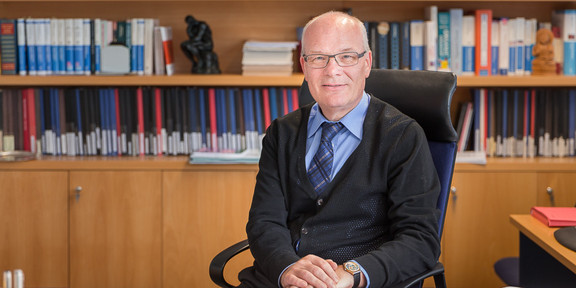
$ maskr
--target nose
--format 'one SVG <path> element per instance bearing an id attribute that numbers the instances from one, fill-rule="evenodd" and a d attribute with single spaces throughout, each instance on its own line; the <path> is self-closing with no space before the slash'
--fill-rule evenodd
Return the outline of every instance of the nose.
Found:
<path id="1" fill-rule="evenodd" d="M 337 62 L 334 56 L 328 59 L 328 61 L 327 65 L 324 69 L 325 74 L 330 75 L 338 75 L 341 73 L 342 69 L 342 68 Z"/>

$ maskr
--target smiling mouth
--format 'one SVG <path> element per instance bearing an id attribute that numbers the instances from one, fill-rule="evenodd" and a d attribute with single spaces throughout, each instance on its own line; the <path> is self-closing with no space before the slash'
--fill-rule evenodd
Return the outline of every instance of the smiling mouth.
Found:
<path id="1" fill-rule="evenodd" d="M 338 87 L 345 86 L 345 84 L 325 84 L 322 86 L 329 87 Z"/>

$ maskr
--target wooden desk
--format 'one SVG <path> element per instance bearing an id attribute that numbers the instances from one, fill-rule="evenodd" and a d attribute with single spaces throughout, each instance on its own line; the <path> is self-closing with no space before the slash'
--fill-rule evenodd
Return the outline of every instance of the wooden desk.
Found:
<path id="1" fill-rule="evenodd" d="M 554 236 L 554 232 L 559 228 L 551 228 L 529 215 L 510 215 L 510 222 L 520 230 L 520 283 L 522 287 L 530 288 L 531 287 L 576 287 L 576 252 L 569 249 L 558 243 Z"/>

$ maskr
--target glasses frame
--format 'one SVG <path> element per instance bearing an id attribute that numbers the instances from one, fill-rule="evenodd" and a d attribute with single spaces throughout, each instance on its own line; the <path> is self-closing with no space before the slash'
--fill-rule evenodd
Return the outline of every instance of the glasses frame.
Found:
<path id="1" fill-rule="evenodd" d="M 355 52 L 356 51 L 342 52 L 330 55 L 324 54 L 311 54 L 307 55 L 305 54 L 301 56 L 303 57 L 305 62 L 308 63 L 308 57 L 311 56 L 315 56 L 319 55 L 322 56 L 326 56 L 329 58 L 328 59 L 323 67 L 314 67 L 310 66 L 310 68 L 317 69 L 322 69 L 326 67 L 330 61 L 330 58 L 334 58 L 335 62 L 341 67 L 349 67 L 354 66 L 358 64 L 361 57 L 362 58 L 368 51 L 366 50 L 361 53 Z M 344 66 L 339 63 L 336 57 L 337 56 L 342 54 L 346 54 L 348 53 L 355 53 L 358 57 L 358 62 L 352 65 L 344 65 Z"/>

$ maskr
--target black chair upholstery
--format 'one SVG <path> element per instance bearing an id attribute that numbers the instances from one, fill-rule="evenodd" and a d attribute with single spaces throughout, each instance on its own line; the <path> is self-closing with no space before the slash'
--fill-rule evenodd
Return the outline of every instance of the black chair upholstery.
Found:
<path id="1" fill-rule="evenodd" d="M 454 166 L 458 136 L 452 124 L 450 114 L 450 106 L 453 94 L 456 88 L 456 74 L 443 72 L 396 70 L 380 70 L 374 69 L 367 80 L 365 88 L 366 92 L 394 106 L 407 115 L 415 119 L 422 127 L 426 135 L 434 162 L 441 184 L 441 193 L 436 206 L 441 210 L 438 235 L 442 236 L 443 226 Z M 224 280 L 223 271 L 226 264 L 231 258 L 245 250 L 249 249 L 248 241 L 244 240 L 218 253 L 211 262 L 209 272 L 214 283 L 221 287 L 235 287 Z M 428 271 L 411 278 L 393 287 L 419 287 L 424 279 L 433 276 L 436 287 L 446 287 L 443 264 L 438 262 L 436 266 Z M 307 82 L 305 80 L 300 89 L 299 98 L 301 106 L 314 101 L 309 91 Z"/>

